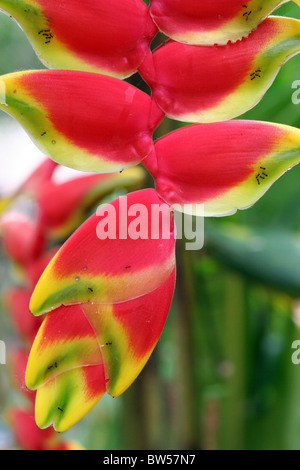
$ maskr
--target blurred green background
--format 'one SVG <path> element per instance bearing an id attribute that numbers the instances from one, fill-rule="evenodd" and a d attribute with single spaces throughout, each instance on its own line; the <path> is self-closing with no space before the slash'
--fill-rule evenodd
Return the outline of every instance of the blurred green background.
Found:
<path id="1" fill-rule="evenodd" d="M 157 347 L 148 364 L 131 388 L 116 400 L 105 396 L 83 420 L 67 432 L 66 436 L 75 438 L 89 449 L 300 449 L 300 366 L 292 363 L 292 342 L 300 339 L 300 165 L 285 174 L 254 207 L 226 218 L 205 220 L 205 248 L 198 252 L 186 252 L 183 241 L 177 243 L 178 275 L 176 291 L 169 317 Z M 300 78 L 300 56 L 296 56 L 283 67 L 270 90 L 259 104 L 242 118 L 276 122 L 300 127 L 300 105 L 292 104 L 292 84 Z M 20 28 L 5 15 L 0 14 L 0 74 L 42 67 Z M 20 402 L 21 398 L 11 385 L 7 372 L 8 366 L 0 365 L 0 448 L 12 444 L 12 436 L 1 417 L 7 405 Z M 5 312 L 0 311 L 0 336 L 11 349 L 18 343 Z M 11 275 L 3 254 L 0 254 L 0 290 L 4 290 Z M 291 2 L 278 10 L 277 14 L 300 18 L 300 9 Z M 162 135 L 183 124 L 165 119 L 155 135 Z M 1 114 L 0 127 L 9 118 Z M 0 163 L 6 158 L 0 145 Z M 136 83 L 140 83 L 139 77 L 135 77 Z"/>

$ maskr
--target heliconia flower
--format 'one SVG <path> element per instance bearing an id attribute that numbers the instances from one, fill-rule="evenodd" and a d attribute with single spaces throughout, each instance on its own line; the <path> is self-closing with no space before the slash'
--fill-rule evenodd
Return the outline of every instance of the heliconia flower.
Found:
<path id="1" fill-rule="evenodd" d="M 122 78 L 131 75 L 141 63 L 157 30 L 149 14 L 148 9 L 142 0 L 87 0 L 83 2 L 79 0 L 65 0 L 59 3 L 48 0 L 0 0 L 0 8 L 14 17 L 26 34 L 40 59 L 49 67 L 102 73 Z"/>
<path id="2" fill-rule="evenodd" d="M 182 121 L 191 122 L 214 122 L 228 120 L 240 115 L 252 108 L 260 101 L 265 93 L 272 84 L 281 66 L 291 57 L 300 52 L 300 21 L 295 19 L 278 17 L 270 17 L 260 24 L 258 28 L 245 39 L 235 43 L 229 43 L 224 46 L 194 46 L 183 44 L 170 40 L 149 54 L 139 69 L 141 74 L 151 87 L 154 99 L 168 117 Z"/>
<path id="3" fill-rule="evenodd" d="M 117 199 L 89 218 L 65 243 L 52 260 L 42 275 L 33 293 L 30 304 L 30 309 L 32 313 L 39 315 L 63 305 L 85 302 L 102 303 L 115 303 L 130 300 L 155 290 L 169 277 L 175 267 L 175 243 L 174 228 L 170 209 L 158 196 L 155 190 L 149 189 L 130 193 Z M 157 223 L 155 215 L 161 210 L 165 210 L 167 223 Z M 140 225 L 141 234 L 135 237 L 135 229 Z"/>
<path id="4" fill-rule="evenodd" d="M 44 450 L 52 448 L 59 442 L 59 437 L 54 433 L 52 429 L 41 430 L 37 426 L 34 419 L 34 415 L 31 411 L 14 406 L 8 409 L 5 414 L 5 418 L 12 428 L 17 444 L 25 450 Z"/>
<path id="5" fill-rule="evenodd" d="M 24 450 L 84 450 L 84 448 L 78 443 L 74 441 L 62 441 L 56 433 L 51 429 L 40 430 L 36 425 L 32 411 L 15 406 L 8 409 L 5 413 L 5 417 L 12 428 L 17 445 L 21 447 Z"/>
<path id="6" fill-rule="evenodd" d="M 145 178 L 145 172 L 139 167 L 127 170 L 121 173 L 84 175 L 70 180 L 63 183 L 58 183 L 51 181 L 44 185 L 40 190 L 38 200 L 40 215 L 40 220 L 44 228 L 51 237 L 60 239 L 65 238 L 71 234 L 84 220 L 89 210 L 104 197 L 116 190 L 120 188 L 125 189 L 136 189 L 141 186 Z"/>
<path id="7" fill-rule="evenodd" d="M 201 215 L 204 207 L 204 216 L 223 216 L 235 213 L 237 209 L 245 209 L 253 205 L 282 174 L 300 161 L 300 130 L 289 126 L 253 121 L 240 121 L 236 120 L 221 123 L 197 124 L 184 127 L 169 134 L 157 140 L 155 144 L 155 150 L 145 161 L 145 165 L 155 178 L 157 192 L 164 201 L 180 210 Z"/>
<path id="8" fill-rule="evenodd" d="M 41 70 L 11 73 L 0 77 L 0 108 L 15 118 L 21 124 L 41 150 L 52 159 L 66 166 L 85 171 L 104 172 L 122 171 L 139 163 L 150 153 L 152 146 L 152 133 L 163 117 L 163 113 L 146 93 L 127 83 L 112 77 L 92 73 L 73 71 Z"/>
<path id="9" fill-rule="evenodd" d="M 6 210 L 7 210 L 10 205 L 14 203 L 19 196 L 23 197 L 24 196 L 34 198 L 38 195 L 41 187 L 50 180 L 53 173 L 57 165 L 58 164 L 50 159 L 46 158 L 26 179 L 12 194 L 1 197 L 0 195 L 0 214 Z"/>
<path id="10" fill-rule="evenodd" d="M 150 11 L 152 18 L 162 32 L 176 41 L 197 45 L 204 45 L 225 44 L 229 41 L 234 42 L 248 35 L 273 11 L 288 0 L 212 0 L 207 2 L 196 0 L 151 0 Z M 299 5 L 299 0 L 293 1 Z"/>
<path id="11" fill-rule="evenodd" d="M 28 177 L 17 191 L 17 195 L 27 195 L 36 198 L 45 184 L 48 184 L 58 164 L 50 159 L 45 158 L 37 167 Z"/>
<path id="12" fill-rule="evenodd" d="M 30 313 L 29 308 L 29 304 L 32 291 L 31 289 L 27 289 L 20 287 L 13 287 L 4 293 L 4 299 L 6 307 L 8 310 L 12 324 L 20 336 L 30 344 L 32 343 L 38 331 L 42 321 L 42 317 L 35 317 Z"/>
<path id="13" fill-rule="evenodd" d="M 10 258 L 17 263 L 24 265 L 32 259 L 39 256 L 43 249 L 45 244 L 44 234 L 41 225 L 21 212 L 11 211 L 3 214 L 0 220 L 0 235 L 4 249 Z"/>
<path id="14" fill-rule="evenodd" d="M 105 392 L 117 397 L 127 389 L 139 374 L 149 358 L 159 338 L 169 311 L 175 284 L 175 247 L 174 224 L 171 209 L 161 200 L 153 188 L 128 194 L 104 206 L 101 212 L 92 216 L 70 237 L 50 263 L 38 282 L 31 299 L 30 308 L 35 315 L 49 312 L 41 326 L 31 349 L 26 372 L 26 386 L 37 391 L 35 413 L 37 425 L 43 429 L 52 424 L 57 431 L 64 431 L 81 419 L 97 402 Z M 112 216 L 111 222 L 116 221 L 115 238 L 105 238 L 100 228 L 110 224 L 106 215 Z M 133 226 L 141 236 L 131 238 L 134 232 Z M 169 217 L 163 223 L 163 213 Z"/>
<path id="15" fill-rule="evenodd" d="M 172 273 L 156 290 L 132 300 L 114 304 L 97 304 L 88 302 L 76 305 L 62 306 L 48 313 L 36 337 L 30 353 L 26 374 L 26 384 L 31 389 L 36 390 L 35 418 L 38 426 L 44 428 L 53 425 L 56 431 L 63 432 L 80 420 L 95 405 L 105 392 L 113 396 L 117 396 L 127 389 L 140 373 L 150 356 L 159 338 L 168 314 L 173 294 L 175 281 L 175 268 Z"/>

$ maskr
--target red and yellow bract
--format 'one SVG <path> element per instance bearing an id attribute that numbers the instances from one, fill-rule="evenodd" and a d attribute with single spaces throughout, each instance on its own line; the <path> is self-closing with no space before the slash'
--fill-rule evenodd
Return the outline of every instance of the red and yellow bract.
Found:
<path id="1" fill-rule="evenodd" d="M 149 154 L 152 148 L 152 133 L 164 116 L 162 112 L 146 93 L 127 83 L 112 77 L 87 72 L 40 70 L 13 73 L 0 77 L 4 95 L 0 101 L 0 108 L 17 119 L 41 150 L 58 163 L 83 171 L 104 172 L 120 171 L 138 164 Z"/>
<path id="2" fill-rule="evenodd" d="M 213 0 L 209 1 L 189 0 L 151 0 L 150 12 L 153 19 L 161 31 L 162 31 L 168 36 L 180 42 L 198 45 L 204 45 L 225 44 L 230 41 L 234 42 L 244 37 L 246 37 L 275 9 L 286 2 L 288 0 Z M 293 1 L 299 5 L 299 0 Z"/>
<path id="3" fill-rule="evenodd" d="M 281 175 L 293 166 L 300 162 L 300 130 L 289 126 L 247 120 L 241 121 L 236 120 L 221 123 L 197 124 L 185 127 L 166 135 L 155 142 L 155 149 L 149 157 L 145 160 L 145 164 L 154 177 L 158 194 L 169 204 L 183 211 L 189 210 L 196 215 L 199 206 L 199 215 L 212 216 L 223 216 L 235 213 L 239 209 L 245 209 L 253 205 Z"/>
<path id="4" fill-rule="evenodd" d="M 282 65 L 291 57 L 300 52 L 300 21 L 291 18 L 271 17 L 266 20 L 247 38 L 235 43 L 229 43 L 223 46 L 192 46 L 183 44 L 170 40 L 163 45 L 154 50 L 153 54 L 149 53 L 139 70 L 141 74 L 151 87 L 153 98 L 168 117 L 182 121 L 193 122 L 212 122 L 228 120 L 240 115 L 255 106 L 261 99 L 273 82 Z"/>
<path id="5" fill-rule="evenodd" d="M 10 14 L 19 23 L 26 34 L 40 59 L 49 67 L 62 69 L 81 70 L 92 72 L 102 73 L 120 78 L 124 78 L 134 73 L 143 60 L 150 43 L 157 30 L 151 19 L 146 5 L 140 0 L 108 0 L 66 0 L 59 2 L 51 0 L 0 0 L 0 9 Z"/>

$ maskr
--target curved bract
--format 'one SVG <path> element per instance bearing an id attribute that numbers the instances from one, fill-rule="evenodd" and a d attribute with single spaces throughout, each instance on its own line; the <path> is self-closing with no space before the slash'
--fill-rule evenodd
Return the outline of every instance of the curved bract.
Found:
<path id="1" fill-rule="evenodd" d="M 0 77 L 0 108 L 18 120 L 39 148 L 55 161 L 67 166 L 84 171 L 107 172 L 119 171 L 137 164 L 150 153 L 152 146 L 152 133 L 164 115 L 151 100 L 149 96 L 126 82 L 102 75 L 84 72 L 40 70 L 13 73 Z"/>
<path id="2" fill-rule="evenodd" d="M 89 302 L 71 306 L 62 306 L 48 314 L 37 335 L 30 353 L 26 373 L 26 384 L 30 389 L 37 390 L 36 395 L 35 415 L 38 426 L 44 428 L 53 425 L 57 431 L 63 432 L 80 420 L 97 402 L 106 392 L 113 396 L 119 395 L 129 387 L 139 374 L 148 360 L 159 338 L 168 314 L 173 294 L 175 281 L 175 269 L 170 276 L 154 291 L 136 299 L 121 303 L 100 305 Z"/>
<path id="3" fill-rule="evenodd" d="M 209 1 L 189 0 L 151 0 L 150 12 L 153 19 L 161 31 L 173 39 L 180 42 L 196 45 L 212 45 L 216 44 L 223 45 L 230 41 L 234 42 L 249 35 L 258 25 L 278 7 L 288 0 L 213 0 Z M 299 4 L 299 0 L 295 0 L 295 3 Z"/>
<path id="4" fill-rule="evenodd" d="M 173 294 L 175 281 L 175 269 L 171 274 L 156 290 L 137 299 L 117 304 L 109 304 L 101 305 L 88 302 L 77 305 L 60 307 L 47 315 L 35 340 L 29 358 L 26 373 L 26 384 L 30 389 L 37 390 L 36 395 L 35 415 L 38 426 L 44 428 L 52 425 L 61 433 L 76 423 L 95 405 L 105 392 L 115 396 L 119 395 L 129 387 L 139 374 L 148 360 L 159 338 L 168 314 Z"/>
<path id="5" fill-rule="evenodd" d="M 192 122 L 214 122 L 231 119 L 244 113 L 256 105 L 262 98 L 273 82 L 282 65 L 291 57 L 300 52 L 300 20 L 278 17 L 269 17 L 247 38 L 235 43 L 229 43 L 225 46 L 194 46 L 182 44 L 171 40 L 149 54 L 140 68 L 140 72 L 152 89 L 153 98 L 168 117 L 181 121 Z"/>
<path id="6" fill-rule="evenodd" d="M 98 212 L 90 217 L 66 242 L 54 257 L 42 275 L 32 295 L 30 306 L 31 312 L 38 315 L 63 305 L 85 302 L 100 303 L 114 303 L 127 301 L 138 297 L 154 290 L 169 277 L 175 266 L 175 241 L 173 221 L 171 215 L 171 210 L 158 196 L 155 190 L 149 189 L 131 193 L 116 200 L 105 206 Z M 157 223 L 156 213 L 161 209 L 166 209 L 166 223 Z M 142 233 L 137 234 L 135 228 Z"/>
<path id="7" fill-rule="evenodd" d="M 37 198 L 42 188 L 50 182 L 54 172 L 57 167 L 57 163 L 50 159 L 45 158 L 33 171 L 26 179 L 17 190 L 14 196 L 23 195 L 25 194 L 33 199 Z"/>
<path id="8" fill-rule="evenodd" d="M 223 216 L 235 213 L 237 209 L 245 209 L 253 205 L 285 171 L 300 162 L 300 130 L 289 126 L 253 121 L 241 121 L 236 120 L 222 123 L 201 124 L 184 127 L 157 140 L 155 144 L 155 151 L 146 159 L 145 164 L 154 177 L 158 194 L 169 204 L 182 211 L 209 216 Z"/>
<path id="9" fill-rule="evenodd" d="M 53 68 L 76 70 L 83 70 L 89 72 L 96 72 L 121 78 L 131 75 L 141 63 L 149 47 L 150 42 L 157 30 L 151 19 L 146 5 L 140 0 L 84 0 L 66 0 L 58 2 L 51 0 L 0 0 L 0 8 L 12 16 L 21 26 L 39 57 L 46 66 Z"/>
<path id="10" fill-rule="evenodd" d="M 148 360 L 160 336 L 170 308 L 175 284 L 175 265 L 173 260 L 167 273 L 160 258 L 158 243 L 162 244 L 167 252 L 166 246 L 160 236 L 156 249 L 150 247 L 149 254 L 157 268 L 145 278 L 140 270 L 140 279 L 136 278 L 134 261 L 147 265 L 148 255 L 144 260 L 141 250 L 138 258 L 132 244 L 126 240 L 122 247 L 116 243 L 110 250 L 103 250 L 104 264 L 110 261 L 112 271 L 117 270 L 120 259 L 123 264 L 122 269 L 128 272 L 127 281 L 131 285 L 131 275 L 135 280 L 135 292 L 132 285 L 126 299 L 126 279 L 115 275 L 114 288 L 106 303 L 97 303 L 102 300 L 99 295 L 92 299 L 92 291 L 85 292 L 80 301 L 75 285 L 70 289 L 68 298 L 61 297 L 62 303 L 57 309 L 57 301 L 50 291 L 47 301 L 47 307 L 53 309 L 45 318 L 32 346 L 26 371 L 26 386 L 36 392 L 35 418 L 39 427 L 45 428 L 51 425 L 59 432 L 65 431 L 84 416 L 106 392 L 113 396 L 117 396 L 124 392 L 138 376 Z M 32 302 L 34 304 L 38 296 L 48 294 L 44 289 L 44 281 L 48 281 L 55 270 L 55 265 L 51 264 L 38 284 Z M 90 248 L 96 261 L 101 264 L 99 253 L 91 243 Z M 78 242 L 80 260 L 88 261 Z M 113 302 L 117 295 L 123 297 L 123 301 Z M 81 240 L 81 245 L 89 244 L 84 236 Z M 139 239 L 140 250 L 147 248 Z M 136 199 L 140 203 L 145 202 L 142 195 Z M 123 266 L 126 258 L 132 265 Z M 152 198 L 150 202 L 157 204 L 158 198 Z M 67 260 L 65 252 L 60 258 Z M 153 190 L 146 190 L 148 197 Z M 174 252 L 174 243 L 169 241 Z M 68 245 L 67 251 L 72 247 Z"/>
<path id="11" fill-rule="evenodd" d="M 42 226 L 36 221 L 16 210 L 12 210 L 3 214 L 0 220 L 0 236 L 5 252 L 12 260 L 21 265 L 26 265 L 30 260 L 39 256 L 45 245 L 45 236 Z"/>
<path id="12" fill-rule="evenodd" d="M 78 442 L 71 440 L 60 440 L 59 436 L 52 429 L 42 430 L 38 428 L 34 420 L 34 416 L 31 409 L 24 409 L 17 406 L 13 406 L 5 412 L 5 417 L 12 428 L 17 445 L 21 447 L 22 450 L 36 450 L 40 451 L 49 450 L 85 450 Z"/>
<path id="13" fill-rule="evenodd" d="M 53 238 L 63 239 L 70 235 L 85 219 L 89 210 L 103 198 L 117 189 L 121 189 L 134 190 L 141 186 L 145 178 L 145 173 L 141 167 L 135 167 L 121 173 L 99 174 L 94 174 L 84 175 L 70 180 L 63 183 L 57 183 L 53 181 L 49 181 L 39 192 L 38 202 L 40 214 L 40 220 L 48 234 Z"/>
<path id="14" fill-rule="evenodd" d="M 8 310 L 12 324 L 13 324 L 14 328 L 22 338 L 26 342 L 30 345 L 33 341 L 37 333 L 42 321 L 42 317 L 37 318 L 32 315 L 29 310 L 29 304 L 32 291 L 21 287 L 14 287 L 5 292 L 4 297 L 5 304 Z"/>

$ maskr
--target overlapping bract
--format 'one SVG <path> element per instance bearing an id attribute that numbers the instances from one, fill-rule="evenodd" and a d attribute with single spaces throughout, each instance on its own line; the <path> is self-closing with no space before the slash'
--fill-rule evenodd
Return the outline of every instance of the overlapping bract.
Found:
<path id="1" fill-rule="evenodd" d="M 145 173 L 141 167 L 137 167 L 125 171 L 121 173 L 81 175 L 61 183 L 52 180 L 42 187 L 37 198 L 40 215 L 40 221 L 50 237 L 54 239 L 63 239 L 70 235 L 85 219 L 88 213 L 93 207 L 96 204 L 109 194 L 119 189 L 134 190 L 141 187 L 145 179 Z"/>
<path id="2" fill-rule="evenodd" d="M 155 238 L 151 238 L 151 230 L 155 229 L 151 215 L 155 208 L 158 212 L 163 203 L 155 191 L 150 189 L 131 193 L 116 200 L 103 209 L 100 215 L 94 214 L 70 237 L 54 257 L 42 275 L 31 298 L 30 309 L 35 314 L 42 314 L 60 306 L 87 301 L 95 303 L 122 302 L 146 294 L 157 288 L 172 272 L 175 264 L 173 227 L 159 227 Z M 136 223 L 136 213 L 141 205 L 146 213 L 141 213 L 142 223 L 147 225 L 146 233 L 142 233 L 140 238 L 132 239 L 130 233 L 130 225 Z M 108 227 L 108 233 L 104 235 L 105 225 L 112 223 L 112 230 Z M 106 211 L 111 221 L 106 222 Z M 173 221 L 169 217 L 169 224 Z M 162 231 L 166 229 L 167 235 Z M 103 230 L 100 229 L 103 222 Z M 104 239 L 98 239 L 103 235 Z M 172 209 L 168 208 L 169 214 Z"/>
<path id="3" fill-rule="evenodd" d="M 23 349 L 18 349 L 10 352 L 9 376 L 12 383 L 24 396 L 28 403 L 24 405 L 13 405 L 4 411 L 4 420 L 11 426 L 17 447 L 23 450 L 85 450 L 78 442 L 70 440 L 64 440 L 52 429 L 39 429 L 35 422 L 34 413 L 34 405 L 36 393 L 28 389 L 25 384 L 25 374 L 28 358 L 28 353 Z"/>
<path id="4" fill-rule="evenodd" d="M 71 70 L 22 72 L 2 77 L 1 108 L 16 118 L 49 157 L 68 166 L 84 170 L 107 172 L 119 171 L 142 162 L 154 177 L 157 189 L 134 193 L 124 198 L 134 212 L 122 223 L 123 208 L 115 200 L 107 214 L 116 216 L 115 237 L 99 239 L 99 214 L 89 218 L 55 255 L 38 282 L 30 303 L 31 311 L 36 315 L 47 314 L 32 347 L 26 374 L 26 385 L 36 391 L 36 421 L 41 428 L 53 425 L 58 432 L 69 428 L 88 412 L 106 391 L 116 397 L 132 383 L 146 363 L 161 333 L 171 302 L 175 280 L 174 234 L 172 224 L 168 227 L 169 237 L 125 238 L 138 204 L 149 209 L 155 205 L 171 214 L 171 205 L 184 210 L 187 203 L 196 214 L 198 205 L 204 205 L 204 214 L 210 216 L 226 215 L 253 205 L 282 173 L 300 161 L 299 131 L 290 127 L 256 122 L 225 122 L 251 108 L 261 99 L 285 61 L 300 50 L 300 21 L 275 17 L 264 20 L 271 11 L 284 2 L 277 0 L 252 0 L 246 3 L 239 0 L 204 2 L 193 0 L 151 0 L 150 13 L 140 0 L 112 1 L 65 2 L 65 10 L 48 0 L 28 0 L 28 10 L 21 1 L 0 0 L 0 5 L 20 22 L 38 53 L 48 65 Z M 53 186 L 41 191 L 39 202 L 43 218 L 51 232 L 65 234 L 79 222 L 76 204 L 89 205 L 89 184 L 98 178 L 90 177 L 70 193 L 70 198 L 58 213 L 53 211 L 48 199 L 53 189 L 58 194 L 60 188 Z M 211 123 L 190 126 L 163 137 L 153 144 L 152 135 L 165 114 L 174 119 L 190 122 Z M 152 99 L 133 86 L 116 79 L 87 72 L 102 72 L 122 78 L 138 70 L 151 87 Z M 150 15 L 161 30 L 173 38 L 151 53 L 148 44 L 157 31 Z M 140 216 L 139 222 L 150 224 L 149 213 Z M 36 281 L 37 277 L 33 262 L 30 278 Z M 104 18 L 97 16 L 100 8 Z"/>
<path id="5" fill-rule="evenodd" d="M 1 91 L 0 107 L 18 120 L 39 147 L 52 159 L 65 165 L 86 171 L 107 172 L 119 171 L 142 162 L 152 149 L 152 133 L 165 115 L 176 120 L 190 122 L 214 122 L 227 120 L 240 115 L 255 106 L 261 99 L 273 82 L 281 66 L 291 57 L 300 52 L 300 21 L 291 18 L 271 17 L 256 26 L 249 36 L 235 43 L 220 44 L 195 46 L 170 40 L 151 53 L 148 46 L 139 67 L 139 72 L 151 87 L 152 99 L 136 88 L 117 79 L 93 73 L 73 71 L 36 71 L 15 73 L 1 77 Z M 207 8 L 215 18 L 219 8 L 224 9 L 224 2 L 214 2 L 212 6 L 197 7 L 194 3 L 177 2 L 178 11 L 188 9 Z M 243 3 L 236 1 L 228 8 L 234 10 L 243 8 Z M 268 10 L 272 2 L 267 5 L 256 5 L 256 9 Z M 150 8 L 155 9 L 155 1 Z M 261 3 L 256 0 L 249 3 Z M 112 48 L 109 53 L 114 56 Z"/>
<path id="6" fill-rule="evenodd" d="M 174 226 L 170 207 L 163 203 L 154 190 L 149 189 L 122 196 L 122 204 L 126 203 L 127 213 L 120 212 L 120 199 L 112 202 L 110 206 L 104 206 L 102 215 L 91 216 L 68 240 L 49 264 L 39 281 L 32 296 L 30 307 L 35 314 L 48 313 L 37 335 L 30 353 L 26 375 L 26 383 L 29 389 L 37 389 L 36 408 L 36 421 L 42 429 L 52 424 L 58 432 L 67 429 L 84 416 L 97 402 L 105 392 L 117 396 L 127 389 L 138 375 L 149 358 L 159 338 L 169 311 L 175 285 L 175 249 Z M 135 221 L 141 206 L 147 209 L 147 228 L 143 238 L 129 239 L 127 232 Z M 107 213 L 111 214 L 115 208 L 116 239 L 99 239 L 99 223 L 105 219 Z M 160 214 L 162 209 L 168 216 L 165 226 Z M 153 239 L 148 235 L 155 229 L 158 238 Z M 151 215 L 155 206 L 157 217 Z M 138 223 L 145 223 L 144 216 Z"/>

